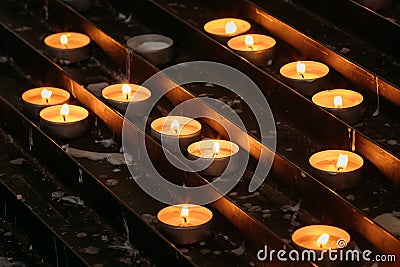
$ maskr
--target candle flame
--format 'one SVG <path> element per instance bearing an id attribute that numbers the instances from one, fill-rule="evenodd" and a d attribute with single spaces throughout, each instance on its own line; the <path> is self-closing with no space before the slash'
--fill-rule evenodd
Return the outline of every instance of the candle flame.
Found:
<path id="1" fill-rule="evenodd" d="M 250 35 L 246 35 L 245 38 L 245 44 L 248 45 L 254 45 L 254 38 Z"/>
<path id="2" fill-rule="evenodd" d="M 63 104 L 60 110 L 60 115 L 62 116 L 64 123 L 66 120 L 66 116 L 68 116 L 69 112 L 69 108 L 68 104 Z"/>
<path id="3" fill-rule="evenodd" d="M 220 143 L 218 142 L 213 142 L 213 153 L 214 155 L 218 155 L 220 151 Z"/>
<path id="4" fill-rule="evenodd" d="M 322 234 L 317 240 L 317 242 L 322 249 L 322 246 L 327 244 L 329 240 L 330 236 L 329 234 Z"/>
<path id="5" fill-rule="evenodd" d="M 44 100 L 45 98 L 46 103 L 48 103 L 50 96 L 51 98 L 52 92 L 52 91 L 45 89 L 44 88 L 41 92 L 41 96 Z"/>
<path id="6" fill-rule="evenodd" d="M 298 60 L 296 67 L 297 72 L 303 79 L 304 77 L 304 73 L 306 72 L 306 68 L 305 64 L 299 61 Z"/>
<path id="7" fill-rule="evenodd" d="M 60 37 L 60 42 L 62 46 L 67 46 L 68 44 L 68 36 L 66 34 L 62 34 Z"/>
<path id="8" fill-rule="evenodd" d="M 225 30 L 226 34 L 231 34 L 236 32 L 237 31 L 237 27 L 234 22 L 235 21 L 230 20 L 232 21 L 227 22 L 225 26 Z"/>
<path id="9" fill-rule="evenodd" d="M 173 131 L 177 134 L 178 134 L 180 126 L 180 125 L 178 120 L 174 120 L 171 122 L 171 126 L 170 126 L 172 131 Z"/>
<path id="10" fill-rule="evenodd" d="M 187 221 L 189 214 L 189 210 L 188 206 L 184 205 L 181 210 L 181 214 L 180 215 L 183 220 L 183 223 L 186 224 L 187 222 Z"/>
<path id="11" fill-rule="evenodd" d="M 338 160 L 336 165 L 339 172 L 340 169 L 345 169 L 347 165 L 348 161 L 348 156 L 344 154 L 339 154 Z"/>
<path id="12" fill-rule="evenodd" d="M 122 87 L 122 91 L 123 95 L 125 95 L 127 100 L 129 99 L 129 95 L 131 92 L 131 87 L 127 84 L 123 84 Z"/>
<path id="13" fill-rule="evenodd" d="M 69 114 L 69 108 L 68 104 L 63 104 L 60 110 L 60 115 L 65 115 L 65 116 Z"/>
<path id="14" fill-rule="evenodd" d="M 335 96 L 334 99 L 334 104 L 335 108 L 341 108 L 342 106 L 342 97 L 340 96 Z"/>

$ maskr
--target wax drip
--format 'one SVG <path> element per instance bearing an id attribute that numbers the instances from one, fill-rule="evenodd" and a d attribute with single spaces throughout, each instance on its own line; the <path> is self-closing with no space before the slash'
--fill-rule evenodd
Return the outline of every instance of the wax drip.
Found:
<path id="1" fill-rule="evenodd" d="M 130 51 L 128 51 L 126 59 L 126 79 L 128 83 L 130 81 L 130 77 L 131 61 L 131 55 Z M 128 100 L 128 96 L 127 94 L 127 98 Z"/>
<path id="2" fill-rule="evenodd" d="M 126 236 L 126 245 L 130 246 L 130 233 L 127 221 L 125 215 L 124 211 L 123 213 L 122 211 L 123 225 L 125 230 Z"/>
<path id="3" fill-rule="evenodd" d="M 44 6 L 43 7 L 44 13 L 44 17 L 47 22 L 49 17 L 48 12 L 48 0 L 45 0 Z"/>
<path id="4" fill-rule="evenodd" d="M 56 266 L 59 267 L 59 259 L 58 254 L 57 243 L 56 238 L 54 235 L 53 239 L 55 251 L 56 261 Z"/>
<path id="5" fill-rule="evenodd" d="M 376 117 L 375 116 L 379 115 L 380 105 L 379 89 L 379 81 L 377 75 L 375 78 L 376 87 L 377 101 L 377 107 L 373 114 L 372 115 L 372 116 Z"/>
<path id="6" fill-rule="evenodd" d="M 82 169 L 79 169 L 79 174 L 78 181 L 79 183 L 83 183 L 83 173 Z"/>
<path id="7" fill-rule="evenodd" d="M 29 128 L 29 135 L 28 133 L 29 137 L 28 135 L 29 143 L 29 150 L 32 151 L 33 143 L 33 141 L 32 128 Z"/>
<path id="8" fill-rule="evenodd" d="M 351 149 L 354 153 L 355 149 L 355 140 L 356 134 L 355 136 L 356 132 L 355 129 L 353 129 L 352 134 L 352 144 Z"/>

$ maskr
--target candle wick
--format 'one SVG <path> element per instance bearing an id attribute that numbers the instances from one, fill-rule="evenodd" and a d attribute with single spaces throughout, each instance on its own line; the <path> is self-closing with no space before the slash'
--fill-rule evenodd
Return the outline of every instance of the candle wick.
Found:
<path id="1" fill-rule="evenodd" d="M 252 45 L 248 45 L 248 47 L 250 50 L 254 50 L 253 46 Z"/>
<path id="2" fill-rule="evenodd" d="M 187 219 L 188 218 L 184 217 L 183 216 L 184 224 L 187 224 Z"/>
<path id="3" fill-rule="evenodd" d="M 323 246 L 320 242 L 319 247 L 322 249 Z"/>
<path id="4" fill-rule="evenodd" d="M 301 73 L 298 74 L 304 79 L 304 75 Z"/>
<path id="5" fill-rule="evenodd" d="M 174 130 L 175 134 L 178 134 L 178 130 L 175 126 Z"/>
<path id="6" fill-rule="evenodd" d="M 65 121 L 66 123 L 66 116 L 64 115 L 62 115 L 64 123 Z"/>
<path id="7" fill-rule="evenodd" d="M 337 170 L 338 172 L 344 169 L 345 168 L 341 166 L 337 168 Z"/>
<path id="8" fill-rule="evenodd" d="M 129 94 L 126 94 L 126 100 L 130 99 L 129 98 Z"/>
<path id="9" fill-rule="evenodd" d="M 47 105 L 49 103 L 49 99 L 47 98 L 45 98 L 46 102 Z"/>

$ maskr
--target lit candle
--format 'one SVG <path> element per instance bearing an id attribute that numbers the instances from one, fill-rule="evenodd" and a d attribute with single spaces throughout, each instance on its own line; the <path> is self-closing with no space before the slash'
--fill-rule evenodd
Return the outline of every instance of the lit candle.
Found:
<path id="1" fill-rule="evenodd" d="M 45 107 L 49 106 L 62 104 L 68 101 L 70 97 L 70 93 L 65 90 L 59 88 L 51 87 L 40 87 L 25 91 L 22 95 L 23 105 L 23 112 L 33 119 L 39 119 L 39 112 Z"/>
<path id="2" fill-rule="evenodd" d="M 225 170 L 227 174 L 228 173 L 232 173 L 237 170 L 240 163 L 239 150 L 239 146 L 232 142 L 224 140 L 209 139 L 205 139 L 194 143 L 188 146 L 188 157 L 193 160 L 200 160 L 197 164 L 203 164 L 206 162 L 211 160 L 211 162 L 205 169 L 200 172 L 200 174 L 208 176 L 220 176 Z M 230 161 L 232 161 L 229 170 L 227 167 Z"/>
<path id="3" fill-rule="evenodd" d="M 293 87 L 306 96 L 311 96 L 317 92 L 321 88 L 325 87 L 325 79 L 329 72 L 329 67 L 322 63 L 313 61 L 300 61 L 296 62 L 292 62 L 285 65 L 280 68 L 280 73 Z"/>
<path id="4" fill-rule="evenodd" d="M 327 185 L 333 189 L 338 190 L 343 190 L 353 188 L 360 184 L 362 177 L 363 158 L 357 154 L 352 152 L 341 150 L 326 150 L 313 154 L 309 159 L 309 163 L 313 168 L 317 178 L 322 180 Z"/>
<path id="5" fill-rule="evenodd" d="M 64 139 L 70 139 L 79 137 L 86 133 L 88 129 L 88 118 L 89 114 L 87 110 L 82 107 L 71 105 L 63 104 L 44 108 L 40 113 L 40 125 L 43 130 L 50 135 L 57 138 Z"/>
<path id="6" fill-rule="evenodd" d="M 258 66 L 262 66 L 266 64 L 268 60 L 272 60 L 274 56 L 275 52 L 275 47 L 276 41 L 272 38 L 268 36 L 259 34 L 251 34 L 247 35 L 242 35 L 231 38 L 228 42 L 228 46 L 244 57 Z"/>
<path id="7" fill-rule="evenodd" d="M 157 34 L 145 34 L 133 37 L 127 40 L 127 46 L 144 57 L 148 60 L 155 65 L 160 65 L 168 63 L 172 58 L 172 50 L 173 40 L 169 37 Z"/>
<path id="8" fill-rule="evenodd" d="M 158 225 L 162 232 L 164 232 L 173 243 L 178 244 L 191 244 L 203 241 L 209 238 L 211 234 L 211 221 L 213 214 L 209 209 L 201 206 L 189 204 L 180 204 L 178 205 L 169 206 L 159 211 L 157 217 L 158 221 Z"/>
<path id="9" fill-rule="evenodd" d="M 71 32 L 62 32 L 47 36 L 44 40 L 45 46 L 45 53 L 51 58 L 57 60 L 61 63 L 66 63 L 64 64 L 73 63 L 88 59 L 90 55 L 90 50 L 89 46 L 90 42 L 90 38 L 86 35 L 81 33 Z"/>
<path id="10" fill-rule="evenodd" d="M 317 251 L 328 250 L 333 250 L 344 249 L 346 245 L 350 242 L 350 235 L 344 230 L 340 228 L 332 226 L 324 225 L 310 225 L 298 229 L 293 233 L 292 238 L 293 243 L 299 248 L 303 250 L 304 249 Z"/>
<path id="11" fill-rule="evenodd" d="M 102 96 L 113 106 L 119 110 L 125 112 L 129 104 L 133 103 L 133 110 L 130 114 L 134 115 L 135 117 L 139 117 L 144 115 L 148 108 L 148 101 L 151 96 L 151 91 L 148 89 L 142 86 L 134 84 L 115 84 L 105 87 L 102 91 Z"/>
<path id="12" fill-rule="evenodd" d="M 221 40 L 225 41 L 227 37 L 231 37 L 239 35 L 244 33 L 248 31 L 251 27 L 250 23 L 244 20 L 235 18 L 220 18 L 222 19 L 218 19 L 207 22 L 204 26 L 204 30 L 208 33 L 213 35 L 216 37 L 221 39 Z"/>
<path id="13" fill-rule="evenodd" d="M 75 9 L 80 12 L 86 11 L 90 9 L 94 6 L 94 0 L 62 0 L 66 3 L 71 6 Z"/>
<path id="14" fill-rule="evenodd" d="M 363 96 L 355 91 L 342 89 L 333 89 L 319 92 L 312 97 L 312 101 L 316 104 L 326 109 L 332 113 L 336 116 L 349 124 L 354 123 L 360 120 L 362 116 L 362 110 Z"/>
<path id="15" fill-rule="evenodd" d="M 201 124 L 197 121 L 193 119 L 187 117 L 179 116 L 170 116 L 166 117 L 162 117 L 155 120 L 151 123 L 151 133 L 157 140 L 162 142 L 162 145 L 169 149 L 172 152 L 176 152 L 180 150 L 185 151 L 190 144 L 199 140 L 200 140 L 201 128 Z"/>

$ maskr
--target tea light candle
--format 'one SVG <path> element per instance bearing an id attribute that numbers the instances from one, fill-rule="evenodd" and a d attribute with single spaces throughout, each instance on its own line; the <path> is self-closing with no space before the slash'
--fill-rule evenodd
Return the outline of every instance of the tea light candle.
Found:
<path id="1" fill-rule="evenodd" d="M 211 236 L 211 221 L 213 214 L 209 209 L 201 206 L 189 204 L 178 204 L 180 205 L 169 206 L 159 211 L 157 216 L 159 228 L 166 234 L 173 243 L 178 244 L 191 244 L 206 240 Z"/>
<path id="2" fill-rule="evenodd" d="M 69 100 L 70 96 L 69 92 L 65 90 L 59 88 L 51 87 L 41 87 L 28 90 L 22 94 L 23 105 L 23 109 L 24 113 L 30 117 L 35 120 L 39 119 L 39 114 L 42 109 L 48 106 L 58 105 L 65 103 Z"/>
<path id="3" fill-rule="evenodd" d="M 232 142 L 224 140 L 207 139 L 191 144 L 188 148 L 188 155 L 189 159 L 196 160 L 201 160 L 200 164 L 204 164 L 204 162 L 212 160 L 210 164 L 204 169 L 199 173 L 203 175 L 214 176 L 219 176 L 225 171 L 228 173 L 232 173 L 236 170 L 240 163 L 239 150 L 239 146 Z M 232 162 L 229 169 L 227 169 L 228 164 L 231 160 Z"/>
<path id="4" fill-rule="evenodd" d="M 86 11 L 90 9 L 94 6 L 94 0 L 62 0 L 66 3 L 71 6 L 75 9 L 80 12 Z"/>
<path id="5" fill-rule="evenodd" d="M 351 90 L 339 89 L 333 89 L 320 92 L 316 94 L 312 97 L 312 101 L 316 104 L 326 109 L 342 120 L 350 124 L 359 121 L 362 115 L 362 108 L 363 96 L 357 92 Z"/>
<path id="6" fill-rule="evenodd" d="M 148 60 L 155 65 L 160 65 L 168 63 L 172 58 L 172 50 L 173 40 L 169 37 L 157 34 L 145 34 L 133 37 L 127 40 L 127 46 L 144 57 Z"/>
<path id="7" fill-rule="evenodd" d="M 320 179 L 327 185 L 333 189 L 338 190 L 343 190 L 353 188 L 359 185 L 362 179 L 362 174 L 363 158 L 357 154 L 352 152 L 341 150 L 325 150 L 314 154 L 309 158 L 309 162 L 317 176 Z"/>
<path id="8" fill-rule="evenodd" d="M 292 86 L 305 96 L 311 96 L 324 87 L 326 82 L 324 78 L 328 75 L 329 71 L 329 67 L 322 63 L 313 61 L 299 61 L 297 62 L 292 62 L 285 65 L 280 68 L 280 73 L 290 84 Z"/>
<path id="9" fill-rule="evenodd" d="M 169 116 L 167 117 L 162 117 L 155 120 L 151 124 L 151 133 L 157 140 L 162 142 L 162 145 L 169 149 L 172 152 L 182 151 L 186 151 L 187 147 L 192 143 L 200 140 L 201 128 L 201 124 L 197 121 L 193 119 L 187 117 L 181 116 Z M 179 142 L 179 147 L 176 146 Z"/>
<path id="10" fill-rule="evenodd" d="M 80 33 L 72 32 L 62 32 L 47 36 L 44 40 L 45 45 L 45 52 L 49 57 L 59 61 L 61 63 L 75 63 L 84 60 L 88 59 L 90 55 L 90 50 L 89 46 L 90 42 L 90 38 L 86 35 Z"/>
<path id="11" fill-rule="evenodd" d="M 317 251 L 328 250 L 332 249 L 333 250 L 344 249 L 350 241 L 350 235 L 344 230 L 340 228 L 332 226 L 326 225 L 310 225 L 298 229 L 293 233 L 292 238 L 293 243 L 299 248 L 303 250 L 313 250 Z"/>
<path id="12" fill-rule="evenodd" d="M 218 19 L 207 22 L 204 26 L 204 30 L 208 33 L 218 38 L 222 41 L 228 40 L 227 39 L 227 38 L 235 36 L 246 33 L 251 27 L 250 23 L 244 20 L 235 18 L 220 18 L 222 19 Z"/>
<path id="13" fill-rule="evenodd" d="M 268 36 L 259 34 L 250 34 L 248 35 L 241 35 L 233 38 L 228 41 L 228 46 L 244 57 L 258 66 L 262 66 L 266 64 L 266 62 L 274 57 L 275 52 L 275 48 L 276 40 Z"/>
<path id="14" fill-rule="evenodd" d="M 88 118 L 89 112 L 84 108 L 79 106 L 63 104 L 64 105 L 58 105 L 45 108 L 40 112 L 40 125 L 43 130 L 50 135 L 57 138 L 64 139 L 70 139 L 79 137 L 86 133 L 88 129 Z"/>
<path id="15" fill-rule="evenodd" d="M 129 104 L 133 102 L 134 108 L 133 116 L 134 115 L 137 117 L 144 116 L 147 109 L 148 100 L 151 96 L 150 90 L 142 86 L 134 84 L 115 84 L 105 87 L 102 91 L 102 95 L 111 105 L 115 107 L 119 110 L 125 112 Z"/>

